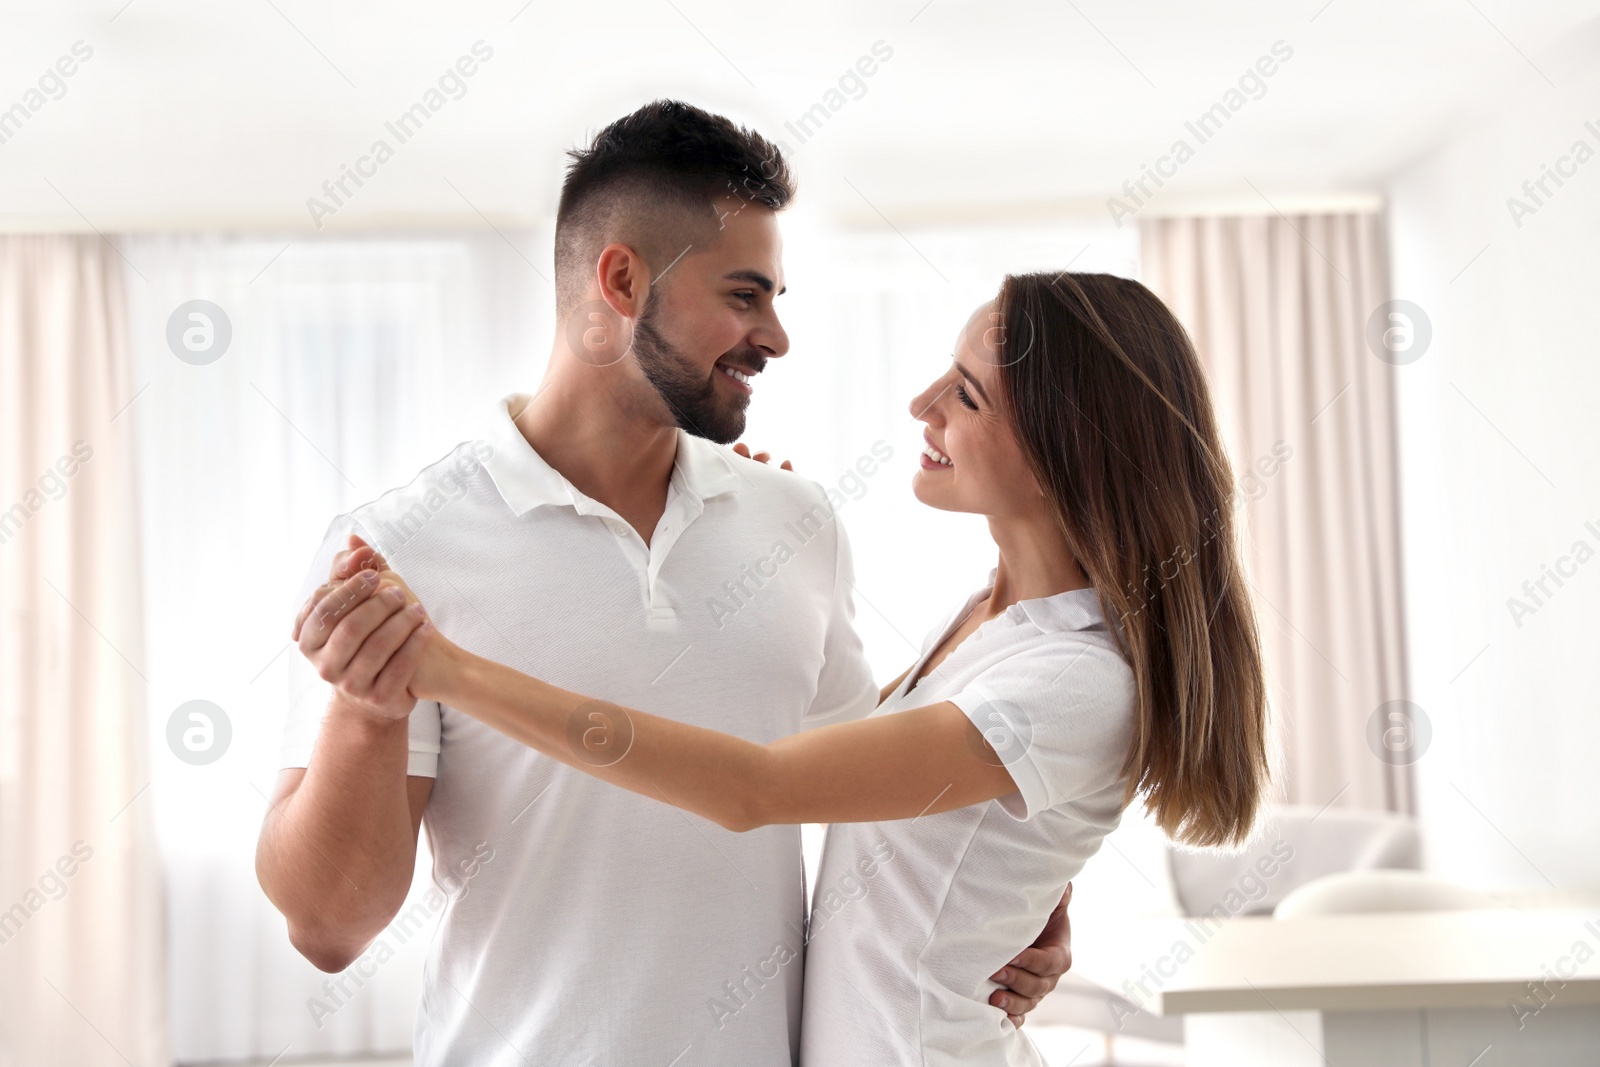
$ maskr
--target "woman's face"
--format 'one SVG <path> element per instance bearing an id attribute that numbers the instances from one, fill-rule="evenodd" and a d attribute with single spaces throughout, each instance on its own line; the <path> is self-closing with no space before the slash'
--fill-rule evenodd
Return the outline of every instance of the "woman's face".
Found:
<path id="1" fill-rule="evenodd" d="M 977 309 L 959 334 L 950 368 L 910 402 L 911 415 L 925 424 L 924 441 L 926 447 L 913 482 L 914 495 L 923 503 L 943 510 L 978 513 L 992 517 L 1032 516 L 1045 512 L 1047 503 L 1024 459 L 1001 395 L 1001 344 L 1004 328 L 993 300 Z"/>

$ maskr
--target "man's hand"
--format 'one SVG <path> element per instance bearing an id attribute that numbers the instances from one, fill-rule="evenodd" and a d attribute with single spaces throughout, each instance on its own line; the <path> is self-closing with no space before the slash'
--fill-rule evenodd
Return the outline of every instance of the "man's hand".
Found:
<path id="1" fill-rule="evenodd" d="M 1067 909 L 1072 893 L 1070 882 L 1061 901 L 1051 914 L 1044 929 L 1032 946 L 1024 950 L 990 978 L 1006 987 L 992 992 L 989 1003 L 1006 1011 L 1012 1023 L 1018 1027 L 1023 1025 L 1026 1015 L 1049 993 L 1054 990 L 1060 978 L 1071 967 L 1071 945 L 1070 924 Z"/>
<path id="2" fill-rule="evenodd" d="M 405 720 L 415 703 L 407 687 L 433 632 L 423 610 L 403 587 L 387 581 L 380 590 L 379 568 L 386 566 L 380 555 L 354 535 L 347 549 L 335 558 L 330 581 L 316 590 L 297 615 L 293 635 L 302 653 L 315 666 L 320 677 L 334 685 L 336 698 L 352 709 L 383 721 Z"/>

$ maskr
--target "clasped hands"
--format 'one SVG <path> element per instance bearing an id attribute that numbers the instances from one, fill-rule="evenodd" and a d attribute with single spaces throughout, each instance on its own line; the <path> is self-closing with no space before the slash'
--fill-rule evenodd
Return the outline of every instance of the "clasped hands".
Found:
<path id="1" fill-rule="evenodd" d="M 316 589 L 295 619 L 293 639 L 324 681 L 331 683 L 345 703 L 380 720 L 405 720 L 417 700 L 438 698 L 455 646 L 435 630 L 420 600 L 374 548 L 353 534 L 346 549 L 335 555 L 328 582 Z"/>

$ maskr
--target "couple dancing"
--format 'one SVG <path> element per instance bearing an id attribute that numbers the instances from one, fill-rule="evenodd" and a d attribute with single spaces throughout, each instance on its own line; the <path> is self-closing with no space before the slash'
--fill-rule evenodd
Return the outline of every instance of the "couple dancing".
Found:
<path id="1" fill-rule="evenodd" d="M 1202 846 L 1242 840 L 1263 797 L 1266 689 L 1231 522 L 1233 488 L 1201 369 L 1180 324 L 1143 285 L 1103 274 L 1011 275 L 958 335 L 949 364 L 908 406 L 926 432 L 913 492 L 928 507 L 986 515 L 999 557 L 989 581 L 930 629 L 915 663 L 879 689 L 854 631 L 850 547 L 819 485 L 723 445 L 738 438 L 763 371 L 789 348 L 773 300 L 785 290 L 777 216 L 793 195 L 789 169 L 772 143 L 715 115 L 663 100 L 616 121 L 573 157 L 559 206 L 555 255 L 559 330 L 540 391 L 501 402 L 485 440 L 462 445 L 411 482 L 335 521 L 318 556 L 294 634 L 320 681 L 289 713 L 281 775 L 258 847 L 258 873 L 300 952 L 325 971 L 356 963 L 407 898 L 420 823 L 428 822 L 436 881 L 454 887 L 430 949 L 414 1045 L 417 1063 L 699 1065 L 1044 1064 L 1019 1025 L 1068 966 L 1068 883 L 1137 796 L 1173 838 Z M 808 922 L 798 824 L 830 824 Z M 742 596 L 726 611 L 729 578 Z"/>

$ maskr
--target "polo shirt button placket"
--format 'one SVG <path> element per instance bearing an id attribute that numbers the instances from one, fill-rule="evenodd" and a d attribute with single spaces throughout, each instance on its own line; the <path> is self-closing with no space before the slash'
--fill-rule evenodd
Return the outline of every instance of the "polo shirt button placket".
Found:
<path id="1" fill-rule="evenodd" d="M 672 605 L 662 597 L 653 585 L 649 589 L 648 618 L 651 624 L 657 624 L 676 621 L 676 612 Z"/>

